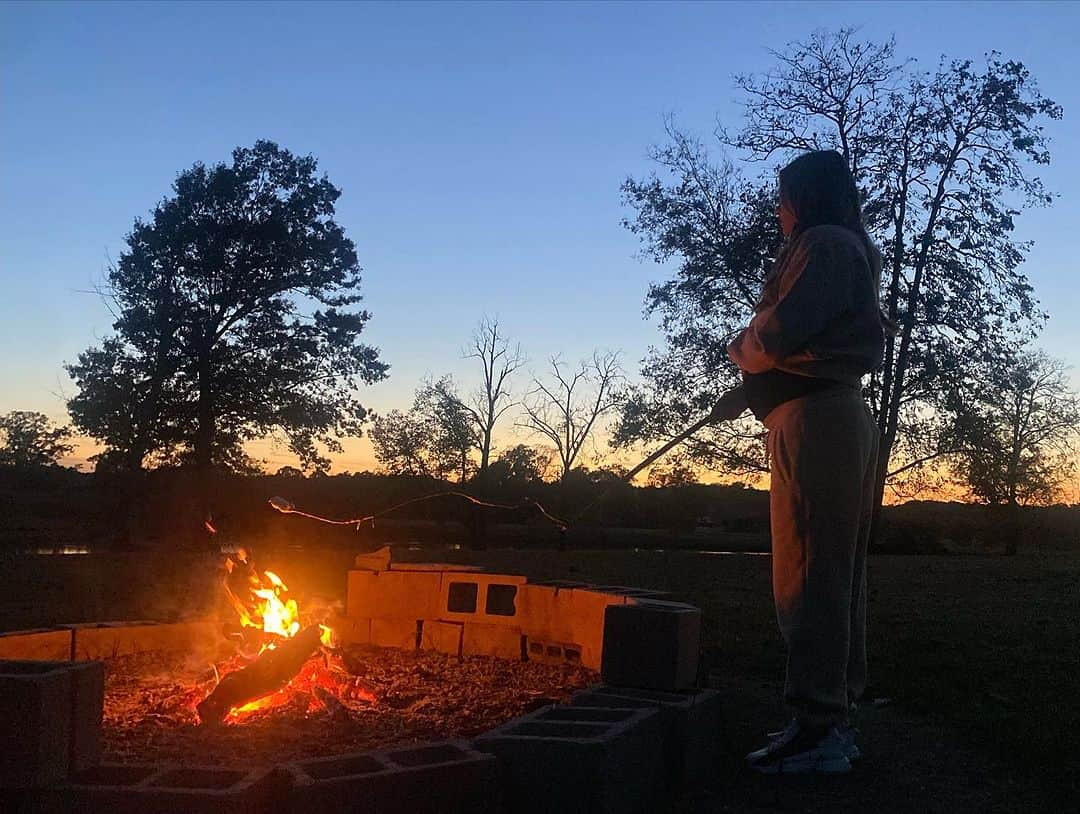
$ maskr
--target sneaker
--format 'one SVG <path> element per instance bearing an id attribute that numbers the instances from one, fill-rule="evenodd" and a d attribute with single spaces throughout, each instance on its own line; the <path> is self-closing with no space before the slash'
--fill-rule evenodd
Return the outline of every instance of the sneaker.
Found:
<path id="1" fill-rule="evenodd" d="M 846 773 L 851 770 L 851 763 L 845 753 L 847 743 L 834 726 L 824 730 L 810 730 L 804 728 L 794 719 L 785 730 L 765 747 L 746 755 L 749 769 L 765 774 L 797 774 L 814 773 L 835 774 Z"/>
<path id="2" fill-rule="evenodd" d="M 844 743 L 844 753 L 850 762 L 855 762 L 861 758 L 861 751 L 856 740 L 858 734 L 858 730 L 850 724 L 843 724 L 836 727 L 838 733 L 841 739 Z M 768 732 L 767 735 L 770 741 L 774 741 L 784 736 L 786 729 Z"/>

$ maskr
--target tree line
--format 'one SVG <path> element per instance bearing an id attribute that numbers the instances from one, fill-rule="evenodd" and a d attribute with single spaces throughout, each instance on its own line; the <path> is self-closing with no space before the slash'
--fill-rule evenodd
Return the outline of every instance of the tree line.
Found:
<path id="1" fill-rule="evenodd" d="M 230 163 L 198 164 L 178 174 L 170 194 L 134 225 L 99 291 L 114 317 L 112 333 L 66 366 L 78 392 L 67 403 L 73 429 L 104 446 L 92 461 L 99 471 L 138 473 L 165 466 L 252 473 L 260 467 L 244 450 L 247 442 L 270 436 L 282 441 L 306 473 L 326 472 L 343 439 L 367 432 L 384 471 L 462 484 L 489 495 L 510 477 L 564 482 L 583 465 L 586 450 L 611 423 L 611 448 L 625 454 L 671 438 L 706 411 L 739 376 L 724 352 L 728 339 L 748 321 L 781 239 L 776 220 L 775 168 L 803 149 L 837 149 L 848 162 L 862 195 L 867 228 L 882 252 L 881 307 L 900 330 L 886 340 L 885 361 L 864 386 L 882 439 L 876 490 L 911 496 L 944 477 L 958 483 L 977 501 L 1014 506 L 1053 501 L 1073 471 L 1080 407 L 1063 364 L 1037 349 L 1037 339 L 1047 317 L 1022 269 L 1030 245 L 1014 234 L 1022 211 L 1054 201 L 1038 173 L 1051 161 L 1044 125 L 1063 114 L 1020 63 L 991 52 L 980 60 L 944 60 L 929 70 L 899 56 L 894 41 L 864 41 L 851 29 L 817 33 L 774 52 L 766 70 L 734 79 L 742 98 L 742 118 L 718 123 L 713 149 L 668 118 L 666 142 L 651 149 L 655 171 L 622 184 L 626 228 L 640 239 L 642 256 L 675 269 L 645 292 L 647 316 L 658 321 L 663 342 L 648 352 L 637 377 L 627 377 L 617 352 L 599 351 L 576 364 L 552 355 L 540 371 L 526 374 L 526 356 L 496 319 L 483 319 L 462 355 L 473 362 L 478 387 L 463 390 L 449 375 L 420 382 L 411 406 L 376 415 L 360 401 L 361 388 L 387 377 L 390 366 L 361 336 L 370 315 L 361 305 L 361 270 L 355 245 L 334 217 L 340 190 L 318 171 L 317 162 L 265 140 L 233 152 Z M 702 432 L 651 474 L 654 485 L 690 484 L 703 469 L 743 477 L 766 471 L 760 425 L 746 418 Z M 70 430 L 53 426 L 40 413 L 14 412 L 0 418 L 0 466 L 47 465 L 70 452 Z M 511 424 L 533 442 L 499 446 Z"/>

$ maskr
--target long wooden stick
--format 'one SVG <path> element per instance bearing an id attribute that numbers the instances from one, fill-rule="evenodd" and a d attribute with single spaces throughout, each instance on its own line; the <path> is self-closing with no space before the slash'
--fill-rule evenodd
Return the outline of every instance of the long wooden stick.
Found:
<path id="1" fill-rule="evenodd" d="M 700 430 L 712 422 L 712 414 L 707 415 L 684 430 L 647 457 L 612 484 L 605 489 L 576 514 L 571 522 L 575 523 L 606 498 L 618 483 L 629 482 L 639 473 L 674 448 L 688 439 Z"/>

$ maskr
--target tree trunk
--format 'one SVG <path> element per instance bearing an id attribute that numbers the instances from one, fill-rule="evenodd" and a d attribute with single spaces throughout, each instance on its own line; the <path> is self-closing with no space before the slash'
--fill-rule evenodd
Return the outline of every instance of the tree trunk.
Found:
<path id="1" fill-rule="evenodd" d="M 208 532 L 207 524 L 213 519 L 212 491 L 211 482 L 213 456 L 212 451 L 214 439 L 214 419 L 213 396 L 209 350 L 199 352 L 198 367 L 199 387 L 197 409 L 197 423 L 194 453 L 197 477 L 197 492 L 201 517 L 199 521 Z"/>

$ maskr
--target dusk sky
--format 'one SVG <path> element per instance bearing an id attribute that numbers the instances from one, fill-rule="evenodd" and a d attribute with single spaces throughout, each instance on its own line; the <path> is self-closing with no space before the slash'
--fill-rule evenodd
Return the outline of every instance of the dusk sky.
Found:
<path id="1" fill-rule="evenodd" d="M 740 116 L 731 76 L 770 67 L 768 51 L 819 29 L 851 25 L 873 40 L 896 34 L 898 53 L 931 68 L 939 56 L 978 58 L 990 48 L 1027 64 L 1043 92 L 1064 106 L 1065 118 L 1048 126 L 1053 163 L 1040 174 L 1060 197 L 1052 208 L 1027 212 L 1018 233 L 1036 244 L 1025 269 L 1052 318 L 1041 342 L 1050 353 L 1080 365 L 1074 235 L 1080 212 L 1080 59 L 1077 55 L 1080 3 L 868 3 L 516 4 L 6 3 L 0 6 L 0 327 L 0 411 L 37 410 L 66 421 L 63 399 L 73 388 L 61 365 L 110 332 L 111 316 L 90 289 L 120 252 L 135 216 L 145 216 L 184 167 L 227 160 L 233 148 L 265 138 L 318 159 L 321 168 L 342 191 L 337 218 L 358 247 L 370 320 L 367 337 L 392 367 L 388 381 L 366 390 L 367 404 L 378 410 L 407 406 L 422 376 L 452 372 L 463 386 L 473 383 L 472 367 L 460 359 L 461 347 L 482 315 L 496 316 L 539 368 L 552 353 L 574 360 L 598 348 L 621 349 L 632 373 L 657 333 L 642 317 L 643 295 L 665 270 L 636 258 L 637 239 L 621 226 L 620 182 L 650 172 L 647 149 L 663 139 L 663 115 L 707 138 L 718 120 L 736 127 Z M 357 442 L 334 465 L 341 470 L 373 467 L 367 442 Z M 284 455 L 266 451 L 271 469 L 288 461 Z"/>

